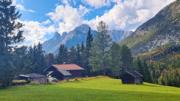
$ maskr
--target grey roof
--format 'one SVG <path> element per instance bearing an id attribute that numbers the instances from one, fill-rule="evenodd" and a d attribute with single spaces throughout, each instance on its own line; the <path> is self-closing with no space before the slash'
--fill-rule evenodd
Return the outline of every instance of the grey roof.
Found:
<path id="1" fill-rule="evenodd" d="M 134 77 L 143 77 L 143 75 L 136 71 L 131 71 L 133 70 L 129 71 L 131 70 L 126 70 L 125 72 L 133 76 Z"/>
<path id="2" fill-rule="evenodd" d="M 24 74 L 18 75 L 22 77 L 33 78 L 45 78 L 47 76 L 35 73 L 30 73 L 32 74 Z"/>
<path id="3" fill-rule="evenodd" d="M 71 73 L 68 71 L 60 69 L 56 69 L 65 76 L 71 76 Z"/>

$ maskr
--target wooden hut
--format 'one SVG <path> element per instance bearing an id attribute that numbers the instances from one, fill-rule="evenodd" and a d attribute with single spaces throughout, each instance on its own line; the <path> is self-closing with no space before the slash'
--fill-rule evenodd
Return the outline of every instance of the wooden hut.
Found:
<path id="1" fill-rule="evenodd" d="M 143 77 L 139 72 L 135 71 L 126 70 L 126 72 L 125 70 L 121 77 L 122 83 L 125 84 L 142 84 L 143 82 Z"/>
<path id="2" fill-rule="evenodd" d="M 47 84 L 48 82 L 48 80 L 46 76 L 44 75 L 39 74 L 35 73 L 30 73 L 32 74 L 22 74 L 18 76 L 18 79 L 21 80 L 25 80 L 31 83 L 38 84 Z"/>

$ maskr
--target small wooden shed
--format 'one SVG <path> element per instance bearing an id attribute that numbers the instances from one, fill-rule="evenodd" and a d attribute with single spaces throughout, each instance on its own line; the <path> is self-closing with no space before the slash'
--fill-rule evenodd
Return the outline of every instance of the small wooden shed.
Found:
<path id="1" fill-rule="evenodd" d="M 25 80 L 31 83 L 38 84 L 47 84 L 48 82 L 48 80 L 46 76 L 44 75 L 39 74 L 35 73 L 30 73 L 32 74 L 22 74 L 18 76 L 18 79 L 21 80 Z"/>
<path id="2" fill-rule="evenodd" d="M 140 75 L 140 73 L 136 71 L 131 71 L 133 70 L 129 71 L 131 70 L 128 70 L 124 71 L 124 72 L 121 77 L 122 83 L 125 84 L 142 84 L 143 82 L 143 77 L 141 73 Z"/>

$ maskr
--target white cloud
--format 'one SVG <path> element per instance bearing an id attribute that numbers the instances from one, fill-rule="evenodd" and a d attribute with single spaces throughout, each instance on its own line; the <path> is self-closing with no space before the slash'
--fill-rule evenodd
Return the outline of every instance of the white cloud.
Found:
<path id="1" fill-rule="evenodd" d="M 80 5 L 78 11 L 81 16 L 83 16 L 91 10 L 82 5 Z"/>
<path id="2" fill-rule="evenodd" d="M 24 25 L 23 29 L 24 31 L 23 37 L 24 35 L 25 39 L 25 42 L 23 42 L 27 45 L 32 45 L 36 44 L 40 42 L 42 42 L 46 40 L 47 40 L 44 36 L 49 33 L 54 33 L 55 31 L 54 27 L 52 26 L 48 26 L 42 25 L 44 24 L 37 21 L 21 21 Z"/>
<path id="3" fill-rule="evenodd" d="M 85 14 L 89 11 L 88 9 L 81 5 L 80 4 L 79 8 L 74 8 L 69 5 L 61 5 L 57 6 L 54 12 L 52 12 L 48 13 L 48 17 L 49 15 L 51 19 L 54 23 L 55 21 L 56 26 L 58 26 L 58 28 L 57 28 L 59 33 L 68 32 L 72 30 L 76 27 L 80 25 L 81 23 L 82 25 L 83 18 L 82 18 L 84 15 Z"/>
<path id="4" fill-rule="evenodd" d="M 17 9 L 21 10 L 21 11 L 34 13 L 35 11 L 34 10 L 25 8 L 24 6 L 20 4 L 16 4 Z"/>
<path id="5" fill-rule="evenodd" d="M 107 23 L 110 29 L 112 29 L 111 27 L 115 28 L 113 29 L 118 29 L 114 27 L 124 27 L 125 23 L 124 25 L 125 19 L 126 21 L 128 17 L 125 13 L 124 15 L 124 12 L 121 12 L 122 8 L 122 7 L 121 5 L 117 5 L 113 7 L 110 11 L 99 17 L 98 15 L 95 19 L 90 20 L 89 23 L 93 29 L 96 29 L 96 27 L 98 24 L 98 22 L 103 21 Z"/>
<path id="6" fill-rule="evenodd" d="M 115 2 L 115 5 L 108 11 L 101 16 L 95 16 L 97 17 L 90 19 L 92 20 L 87 20 L 83 18 L 85 14 L 87 14 L 90 10 L 86 7 L 82 5 L 80 5 L 76 8 L 72 7 L 69 2 L 69 0 L 63 0 L 64 4 L 62 5 L 58 5 L 54 11 L 47 14 L 50 18 L 50 20 L 46 20 L 42 22 L 34 21 L 23 21 L 24 25 L 25 23 L 24 30 L 25 30 L 24 35 L 26 39 L 25 42 L 30 45 L 45 41 L 46 39 L 47 38 L 43 37 L 49 33 L 53 33 L 57 31 L 62 34 L 64 32 L 68 32 L 72 30 L 76 27 L 84 23 L 88 24 L 94 29 L 96 29 L 97 24 L 101 21 L 105 21 L 108 25 L 110 29 L 134 30 L 140 25 L 155 15 L 160 10 L 167 5 L 176 0 L 153 0 L 149 1 L 145 0 L 124 0 L 124 2 L 121 2 L 121 0 L 113 0 L 110 2 Z M 86 2 L 93 7 L 98 8 L 106 5 L 111 1 L 109 0 L 86 0 Z M 19 8 L 23 9 L 23 7 L 19 6 Z M 91 9 L 91 10 L 95 10 L 96 9 Z"/>
<path id="7" fill-rule="evenodd" d="M 55 11 L 53 12 L 48 13 L 48 16 L 50 16 L 51 20 L 55 22 L 59 33 L 68 32 L 72 30 L 76 27 L 83 23 L 89 24 L 93 29 L 96 29 L 96 27 L 100 21 L 105 21 L 108 25 L 110 29 L 117 29 L 130 30 L 134 30 L 140 25 L 146 21 L 151 18 L 156 14 L 157 14 L 159 10 L 160 10 L 167 5 L 176 0 L 153 0 L 149 1 L 145 0 L 126 0 L 123 2 L 120 0 L 112 0 L 111 2 L 114 2 L 115 4 L 112 9 L 105 13 L 101 16 L 97 16 L 94 18 L 88 21 L 83 18 L 83 16 L 91 10 L 88 9 L 84 6 L 80 5 L 79 8 L 74 8 L 70 5 L 69 0 L 64 0 L 64 5 L 60 5 L 56 7 Z M 86 0 L 87 3 L 92 6 L 98 8 L 96 7 L 101 7 L 105 5 L 110 2 L 111 1 L 107 0 Z"/>
<path id="8" fill-rule="evenodd" d="M 16 0 L 12 0 L 13 3 L 11 3 L 17 7 L 17 9 L 18 9 L 22 11 L 27 12 L 34 13 L 35 11 L 34 10 L 25 8 L 22 4 L 18 3 L 17 2 Z M 23 2 L 23 1 L 24 0 L 20 1 Z"/>
<path id="9" fill-rule="evenodd" d="M 120 0 L 114 0 L 116 3 L 113 8 L 106 13 L 101 16 L 97 16 L 96 18 L 89 21 L 85 21 L 88 23 L 95 29 L 96 26 L 99 21 L 104 21 L 108 24 L 110 29 L 119 29 L 130 30 L 134 30 L 140 25 L 145 22 L 149 19 L 153 17 L 156 14 L 164 7 L 175 0 L 153 0 L 149 1 L 145 0 L 125 0 L 124 2 L 120 2 Z M 95 0 L 97 1 L 99 0 Z"/>
<path id="10" fill-rule="evenodd" d="M 91 6 L 95 8 L 99 8 L 107 5 L 111 2 L 108 0 L 85 0 L 86 3 Z"/>

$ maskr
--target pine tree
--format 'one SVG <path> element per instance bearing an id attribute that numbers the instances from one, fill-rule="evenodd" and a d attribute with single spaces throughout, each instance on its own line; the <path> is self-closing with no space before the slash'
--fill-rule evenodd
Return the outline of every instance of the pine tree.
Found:
<path id="1" fill-rule="evenodd" d="M 29 67 L 31 64 L 30 65 L 31 62 L 28 56 L 28 48 L 24 46 L 19 48 L 14 51 L 13 62 L 16 67 L 16 71 L 15 69 L 16 73 L 15 72 L 16 75 L 21 74 L 28 73 L 29 71 Z"/>
<path id="2" fill-rule="evenodd" d="M 53 63 L 54 65 L 55 61 L 54 54 L 50 53 L 45 56 L 45 57 L 47 65 L 47 67 L 50 67 Z"/>
<path id="3" fill-rule="evenodd" d="M 89 29 L 86 40 L 86 46 L 87 54 L 89 57 L 91 46 L 92 46 L 93 36 L 91 33 L 91 28 L 89 28 Z"/>
<path id="4" fill-rule="evenodd" d="M 114 42 L 112 45 L 111 50 L 111 67 L 113 75 L 118 77 L 120 74 L 122 70 L 121 53 L 120 55 L 121 49 L 121 48 L 118 44 Z"/>
<path id="5" fill-rule="evenodd" d="M 43 48 L 42 50 L 42 45 L 39 43 L 37 46 L 37 51 L 36 49 L 37 53 L 37 57 L 36 55 L 38 67 L 35 68 L 38 68 L 34 71 L 38 73 L 43 73 L 44 69 L 48 67 L 47 66 L 44 53 Z"/>
<path id="6" fill-rule="evenodd" d="M 44 69 L 48 67 L 47 66 L 45 58 L 44 51 L 42 49 L 42 45 L 41 44 L 37 44 L 39 45 L 30 48 L 28 54 L 29 58 L 31 62 L 29 66 L 30 71 L 28 72 L 31 73 L 43 73 Z"/>
<path id="7" fill-rule="evenodd" d="M 77 44 L 76 49 L 77 50 L 76 53 L 76 58 L 75 63 L 81 66 L 82 65 L 82 61 L 81 57 L 82 59 L 81 54 L 81 48 L 79 44 Z"/>
<path id="8" fill-rule="evenodd" d="M 67 62 L 67 49 L 64 45 L 60 45 L 59 52 L 58 53 L 56 61 L 57 59 L 57 63 L 62 64 Z"/>
<path id="9" fill-rule="evenodd" d="M 145 60 L 141 60 L 139 57 L 135 60 L 134 65 L 136 70 L 143 75 L 143 77 L 144 81 L 148 82 L 152 82 L 151 77 L 151 66 L 148 65 Z"/>
<path id="10" fill-rule="evenodd" d="M 10 0 L 1 0 L 0 3 L 0 86 L 6 86 L 10 85 L 12 80 L 14 76 L 14 72 L 16 68 L 14 64 L 12 58 L 13 60 L 13 56 L 12 54 L 17 48 L 15 45 L 19 42 L 23 40 L 22 33 L 24 32 L 20 29 L 23 25 L 16 19 L 19 19 L 20 18 L 20 14 L 16 9 L 16 7 L 12 5 L 12 1 Z"/>
<path id="11" fill-rule="evenodd" d="M 143 79 L 144 77 L 144 81 L 149 82 L 153 81 L 151 79 L 150 69 L 150 65 L 149 67 L 145 60 L 142 62 L 144 70 L 143 77 L 144 75 Z"/>
<path id="12" fill-rule="evenodd" d="M 91 28 L 89 28 L 89 29 L 86 40 L 86 47 L 85 51 L 82 51 L 82 53 L 84 64 L 83 62 L 84 65 L 83 66 L 85 67 L 87 75 L 88 74 L 90 74 L 91 68 L 89 61 L 90 56 L 90 52 L 92 45 L 93 39 L 93 35 L 91 33 Z"/>
<path id="13" fill-rule="evenodd" d="M 134 62 L 135 69 L 140 73 L 143 75 L 144 73 L 144 67 L 143 67 L 141 59 L 138 57 Z"/>
<path id="14" fill-rule="evenodd" d="M 76 56 L 77 51 L 75 47 L 71 47 L 68 52 L 68 63 L 76 63 L 76 58 L 77 54 Z"/>
<path id="15" fill-rule="evenodd" d="M 95 71 L 102 71 L 103 75 L 104 73 L 105 75 L 110 66 L 109 61 L 110 63 L 110 52 L 111 42 L 112 44 L 110 36 L 106 33 L 108 33 L 107 29 L 108 29 L 107 25 L 103 22 L 101 21 L 98 26 L 98 28 L 97 26 L 98 32 L 93 41 L 91 49 L 90 64 L 92 66 L 92 70 Z"/>
<path id="16" fill-rule="evenodd" d="M 133 59 L 130 49 L 125 45 L 124 44 L 121 48 L 121 57 L 122 65 L 124 70 L 128 69 L 132 69 L 131 66 L 132 68 Z"/>

